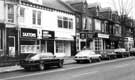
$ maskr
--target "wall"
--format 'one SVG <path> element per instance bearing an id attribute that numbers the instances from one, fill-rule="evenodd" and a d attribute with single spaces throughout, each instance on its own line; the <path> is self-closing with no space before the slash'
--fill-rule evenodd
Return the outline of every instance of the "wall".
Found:
<path id="1" fill-rule="evenodd" d="M 0 0 L 0 23 L 4 22 L 4 0 Z"/>
<path id="2" fill-rule="evenodd" d="M 73 36 L 75 36 L 75 16 L 70 14 L 65 13 L 56 11 L 49 11 L 38 9 L 36 9 L 34 8 L 21 5 L 22 8 L 23 6 L 26 10 L 25 11 L 25 16 L 24 23 L 20 22 L 19 23 L 20 27 L 33 28 L 41 30 L 41 29 L 44 30 L 48 30 L 55 31 L 55 35 L 56 33 L 55 37 L 59 37 L 68 38 L 68 37 L 73 39 Z M 57 17 L 58 16 L 63 16 L 68 17 L 73 19 L 73 29 L 58 28 Z M 32 10 L 41 11 L 41 16 L 42 14 L 41 19 L 41 25 L 33 25 L 32 22 Z"/>

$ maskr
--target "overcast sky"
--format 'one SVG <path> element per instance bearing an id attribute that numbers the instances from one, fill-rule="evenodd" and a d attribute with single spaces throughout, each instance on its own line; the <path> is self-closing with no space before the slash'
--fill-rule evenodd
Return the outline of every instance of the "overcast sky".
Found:
<path id="1" fill-rule="evenodd" d="M 121 0 L 87 0 L 88 3 L 96 3 L 97 2 L 101 4 L 101 7 L 111 7 L 113 10 L 116 10 L 116 9 L 119 10 L 119 4 Z M 135 15 L 134 14 L 135 14 L 135 1 L 134 0 L 123 0 L 123 3 L 127 6 L 128 9 L 131 8 L 131 6 L 133 7 L 132 12 L 130 11 L 130 16 L 132 16 L 135 19 Z M 113 3 L 113 1 L 115 2 Z M 114 4 L 115 3 L 115 4 Z"/>
<path id="2" fill-rule="evenodd" d="M 88 3 L 94 3 L 97 2 L 100 3 L 102 7 L 111 7 L 113 10 L 119 10 L 120 7 L 119 7 L 119 4 L 121 0 L 87 0 Z M 134 0 L 123 0 L 123 3 L 124 3 L 125 7 L 127 6 L 128 9 L 132 7 L 132 11 L 130 12 L 130 16 L 132 16 L 135 19 L 135 15 L 134 15 L 135 14 L 135 3 L 134 3 L 135 1 Z M 113 1 L 115 2 L 113 3 Z M 114 4 L 115 3 L 115 4 Z"/>

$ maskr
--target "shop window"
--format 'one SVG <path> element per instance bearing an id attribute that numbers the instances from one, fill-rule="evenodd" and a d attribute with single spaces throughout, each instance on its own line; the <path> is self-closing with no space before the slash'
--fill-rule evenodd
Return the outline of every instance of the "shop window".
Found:
<path id="1" fill-rule="evenodd" d="M 8 22 L 9 22 L 13 23 L 14 21 L 14 6 L 12 4 L 8 4 L 8 8 L 7 6 L 8 10 Z"/>
<path id="2" fill-rule="evenodd" d="M 39 45 L 37 45 L 36 46 L 35 41 L 21 41 L 20 46 L 21 44 L 21 53 L 36 53 L 40 51 L 39 49 Z"/>
<path id="3" fill-rule="evenodd" d="M 101 50 L 102 45 L 101 44 L 101 39 L 97 38 L 95 40 L 95 50 L 97 51 Z"/>
<path id="4" fill-rule="evenodd" d="M 43 40 L 41 40 L 41 52 L 47 52 L 47 42 Z"/>
<path id="5" fill-rule="evenodd" d="M 65 51 L 65 46 L 64 41 L 57 41 L 56 44 L 56 53 L 64 53 Z"/>

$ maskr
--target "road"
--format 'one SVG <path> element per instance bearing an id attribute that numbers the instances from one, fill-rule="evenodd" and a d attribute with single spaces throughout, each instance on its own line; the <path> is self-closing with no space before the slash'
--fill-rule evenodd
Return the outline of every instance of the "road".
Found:
<path id="1" fill-rule="evenodd" d="M 18 71 L 9 73 L 6 73 L 0 74 L 0 80 L 135 80 L 135 58 L 133 58 L 131 59 L 124 60 L 118 61 L 117 60 L 110 62 L 104 62 L 88 64 L 89 63 L 81 64 L 76 64 L 64 65 L 64 68 L 59 68 L 61 69 L 54 67 L 50 68 L 45 71 L 32 71 L 28 72 L 23 70 Z"/>

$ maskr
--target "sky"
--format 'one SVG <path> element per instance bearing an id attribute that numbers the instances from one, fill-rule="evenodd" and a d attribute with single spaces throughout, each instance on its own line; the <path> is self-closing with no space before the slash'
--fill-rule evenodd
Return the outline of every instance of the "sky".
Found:
<path id="1" fill-rule="evenodd" d="M 120 4 L 118 4 L 122 2 L 120 1 L 123 1 L 124 6 L 125 10 L 127 8 L 128 9 L 132 8 L 129 15 L 131 17 L 134 19 L 135 19 L 135 14 L 134 16 L 135 12 L 135 1 L 134 0 L 87 0 L 88 3 L 93 3 L 97 2 L 101 4 L 101 7 L 111 7 L 113 11 L 114 10 L 120 10 Z M 115 3 L 115 4 L 114 5 L 114 3 Z M 129 11 L 128 10 L 128 12 L 129 12 Z"/>
<path id="2" fill-rule="evenodd" d="M 135 0 L 87 0 L 88 3 L 96 3 L 97 2 L 101 4 L 101 7 L 105 8 L 104 7 L 111 7 L 112 8 L 112 10 L 117 10 L 118 12 L 119 8 L 120 8 L 120 5 L 119 5 L 120 1 L 123 1 L 123 3 L 125 8 L 129 9 L 130 8 L 132 7 L 132 9 L 131 9 L 132 11 L 131 10 L 129 16 L 132 17 L 133 19 L 135 19 L 135 15 L 134 14 L 135 14 Z M 114 3 L 113 2 L 114 1 Z M 115 3 L 115 4 L 114 4 Z"/>

